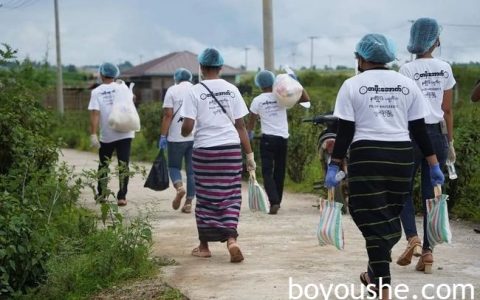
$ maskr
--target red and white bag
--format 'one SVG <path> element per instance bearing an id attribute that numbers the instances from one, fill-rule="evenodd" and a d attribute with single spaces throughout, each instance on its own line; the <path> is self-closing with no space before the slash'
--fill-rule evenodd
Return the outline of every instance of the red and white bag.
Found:
<path id="1" fill-rule="evenodd" d="M 297 80 L 293 79 L 290 75 L 286 74 L 279 74 L 276 78 L 273 85 L 273 92 L 276 97 L 278 101 L 279 105 L 288 109 L 294 106 L 299 100 L 301 96 L 303 91 L 303 87 Z"/>

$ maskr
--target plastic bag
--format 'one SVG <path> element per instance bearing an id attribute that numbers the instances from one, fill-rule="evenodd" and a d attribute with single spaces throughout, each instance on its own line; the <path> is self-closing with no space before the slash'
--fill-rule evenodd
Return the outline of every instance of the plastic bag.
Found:
<path id="1" fill-rule="evenodd" d="M 344 238 L 342 222 L 342 211 L 343 204 L 333 200 L 334 190 L 330 189 L 328 191 L 328 199 L 320 199 L 320 218 L 319 223 L 317 229 L 317 237 L 320 245 L 323 246 L 328 245 L 332 245 L 340 250 L 344 249 Z"/>
<path id="2" fill-rule="evenodd" d="M 144 185 L 144 187 L 149 188 L 155 191 L 161 191 L 166 189 L 169 187 L 169 183 L 168 166 L 165 157 L 163 148 L 161 149 L 158 154 L 155 160 L 151 169 Z"/>
<path id="3" fill-rule="evenodd" d="M 444 242 L 450 244 L 451 242 L 452 236 L 449 223 L 448 211 L 448 207 L 447 202 L 449 196 L 441 193 L 441 189 L 438 185 L 435 189 L 435 198 L 431 199 L 427 199 L 427 237 L 430 244 L 433 247 Z"/>
<path id="4" fill-rule="evenodd" d="M 121 132 L 140 131 L 140 119 L 137 111 L 134 104 L 133 99 L 133 93 L 131 89 L 129 89 L 123 81 L 119 80 L 120 81 L 115 82 L 115 95 L 112 110 L 108 118 L 108 123 L 111 128 L 116 131 Z"/>
<path id="5" fill-rule="evenodd" d="M 299 100 L 301 96 L 303 91 L 303 87 L 297 80 L 293 79 L 290 75 L 286 74 L 279 74 L 276 78 L 273 85 L 273 93 L 277 98 L 279 105 L 280 105 L 286 108 L 290 108 L 294 106 Z"/>
<path id="6" fill-rule="evenodd" d="M 259 184 L 256 179 L 255 175 L 255 171 L 250 171 L 250 176 L 248 186 L 248 199 L 249 207 L 251 211 L 258 211 L 266 213 L 270 212 L 269 211 L 269 204 L 265 192 Z"/>

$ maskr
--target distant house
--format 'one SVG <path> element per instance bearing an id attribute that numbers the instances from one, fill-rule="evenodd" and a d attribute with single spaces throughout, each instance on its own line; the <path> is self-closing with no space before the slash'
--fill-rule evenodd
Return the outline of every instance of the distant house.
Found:
<path id="1" fill-rule="evenodd" d="M 174 52 L 161 57 L 136 66 L 123 72 L 119 78 L 135 83 L 134 92 L 136 95 L 136 102 L 138 103 L 162 100 L 168 88 L 174 84 L 173 75 L 176 69 L 182 67 L 191 71 L 193 75 L 193 81 L 198 83 L 199 65 L 197 59 L 197 55 L 188 51 Z M 236 77 L 242 73 L 242 70 L 227 65 L 223 65 L 221 73 L 221 77 L 231 83 L 235 83 Z"/>

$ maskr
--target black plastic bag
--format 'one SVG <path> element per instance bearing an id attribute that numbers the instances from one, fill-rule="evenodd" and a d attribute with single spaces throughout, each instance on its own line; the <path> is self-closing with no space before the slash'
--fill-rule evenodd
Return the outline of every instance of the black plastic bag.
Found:
<path id="1" fill-rule="evenodd" d="M 155 160 L 151 169 L 144 185 L 144 187 L 149 188 L 156 191 L 161 191 L 166 189 L 169 187 L 169 183 L 168 166 L 165 157 L 163 148 L 161 149 L 158 154 Z"/>

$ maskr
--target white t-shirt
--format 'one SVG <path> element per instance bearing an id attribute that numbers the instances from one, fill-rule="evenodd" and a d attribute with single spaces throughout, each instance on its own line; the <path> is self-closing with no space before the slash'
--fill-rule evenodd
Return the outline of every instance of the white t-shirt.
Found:
<path id="1" fill-rule="evenodd" d="M 287 113 L 286 108 L 279 106 L 278 102 L 274 94 L 270 92 L 266 93 L 263 93 L 258 96 L 254 98 L 250 106 L 250 110 L 251 112 L 259 115 L 261 123 L 261 131 L 263 134 L 279 136 L 286 139 L 289 137 L 288 128 Z"/>
<path id="2" fill-rule="evenodd" d="M 102 84 L 93 90 L 92 89 L 88 110 L 95 110 L 100 112 L 100 136 L 99 140 L 104 143 L 110 143 L 115 141 L 134 137 L 134 131 L 128 132 L 119 132 L 114 130 L 109 127 L 108 122 L 108 118 L 112 110 L 113 104 L 115 100 L 115 84 L 118 84 L 113 82 L 109 84 Z"/>
<path id="3" fill-rule="evenodd" d="M 234 125 L 235 119 L 239 119 L 248 114 L 248 109 L 238 89 L 233 85 L 222 79 L 203 80 L 202 81 L 215 95 L 218 100 L 226 110 L 226 115 L 207 90 L 200 83 L 193 86 L 189 92 L 189 96 L 185 98 L 185 102 L 180 111 L 181 116 L 195 120 L 194 148 L 210 147 L 233 144 L 240 144 L 240 139 L 237 131 Z"/>
<path id="4" fill-rule="evenodd" d="M 355 131 L 353 142 L 360 140 L 393 141 L 409 141 L 408 121 L 424 118 L 428 111 L 424 104 L 422 93 L 412 80 L 394 71 L 388 70 L 368 70 L 345 81 L 339 91 L 336 100 L 334 115 L 342 119 L 355 122 Z"/>
<path id="5" fill-rule="evenodd" d="M 181 128 L 183 123 L 183 119 L 180 114 L 180 110 L 183 105 L 184 100 L 188 95 L 189 90 L 193 85 L 187 81 L 183 81 L 178 84 L 170 87 L 167 91 L 164 99 L 163 108 L 172 108 L 175 115 L 171 122 L 168 133 L 167 140 L 170 142 L 180 142 L 193 141 L 193 132 L 188 136 L 184 138 L 181 134 Z"/>
<path id="6" fill-rule="evenodd" d="M 453 76 L 451 67 L 448 63 L 436 58 L 420 58 L 422 59 L 417 59 L 402 66 L 399 71 L 402 74 L 414 80 L 415 82 L 422 92 L 430 110 L 430 114 L 425 118 L 425 122 L 429 124 L 435 124 L 440 122 L 443 120 L 444 113 L 442 109 L 443 95 L 444 91 L 453 88 L 456 82 Z"/>

